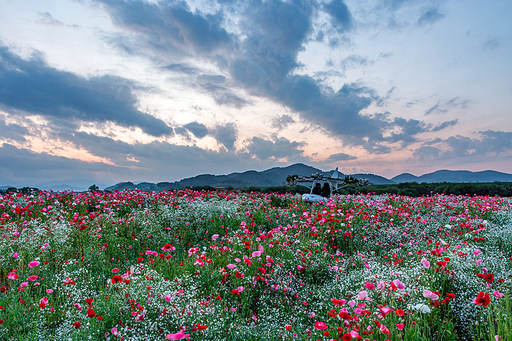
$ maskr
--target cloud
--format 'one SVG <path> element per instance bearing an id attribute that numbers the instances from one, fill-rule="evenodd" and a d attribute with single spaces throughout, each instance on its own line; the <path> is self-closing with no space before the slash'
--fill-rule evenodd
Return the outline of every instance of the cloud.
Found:
<path id="1" fill-rule="evenodd" d="M 278 117 L 273 119 L 271 125 L 271 127 L 278 130 L 278 131 L 282 131 L 284 129 L 289 125 L 293 123 L 295 123 L 295 121 L 291 116 L 287 115 L 282 115 Z"/>
<path id="2" fill-rule="evenodd" d="M 299 149 L 303 144 L 295 141 L 292 142 L 285 138 L 277 138 L 273 141 L 266 139 L 258 137 L 254 137 L 249 140 L 249 143 L 246 147 L 249 153 L 250 154 L 256 156 L 260 160 L 266 160 L 270 158 L 280 159 L 287 158 L 288 160 L 293 159 L 298 156 L 302 156 L 303 150 Z"/>
<path id="3" fill-rule="evenodd" d="M 146 133 L 153 136 L 172 135 L 174 129 L 161 120 L 137 109 L 137 100 L 133 93 L 136 85 L 129 80 L 113 76 L 103 76 L 86 79 L 69 72 L 58 70 L 49 66 L 39 56 L 34 56 L 29 60 L 25 60 L 10 52 L 7 47 L 0 45 L 0 105 L 4 107 L 7 112 L 14 114 L 26 113 L 37 114 L 52 118 L 68 120 L 79 120 L 93 122 L 112 122 L 127 127 L 139 127 Z"/>
<path id="4" fill-rule="evenodd" d="M 447 121 L 446 121 L 437 125 L 433 128 L 431 130 L 432 132 L 436 132 L 447 128 L 455 125 L 458 123 L 458 119 L 453 119 L 455 120 Z"/>
<path id="5" fill-rule="evenodd" d="M 239 109 L 251 103 L 237 95 L 227 87 L 216 85 L 218 84 L 212 84 L 212 82 L 204 82 L 198 86 L 211 95 L 217 104 L 221 105 L 225 105 L 235 107 Z"/>
<path id="6" fill-rule="evenodd" d="M 26 142 L 25 136 L 30 134 L 27 128 L 24 127 L 17 124 L 7 124 L 4 119 L 2 114 L 0 117 L 0 139 L 8 139 L 19 142 Z"/>
<path id="7" fill-rule="evenodd" d="M 345 153 L 337 153 L 329 156 L 325 161 L 325 162 L 330 163 L 332 163 L 340 161 L 345 161 L 354 160 L 358 158 Z"/>
<path id="8" fill-rule="evenodd" d="M 173 63 L 167 65 L 161 68 L 174 72 L 188 74 L 198 74 L 200 71 L 200 69 L 187 63 Z"/>
<path id="9" fill-rule="evenodd" d="M 446 16 L 440 12 L 437 8 L 429 8 L 424 11 L 418 20 L 418 25 L 423 26 L 428 24 L 432 24 L 440 20 Z"/>
<path id="10" fill-rule="evenodd" d="M 10 144 L 4 143 L 0 148 L 0 178 L 3 184 L 8 185 L 19 185 L 24 186 L 34 184 L 38 182 L 68 178 L 70 173 L 77 178 L 87 178 L 96 172 L 96 174 L 102 173 L 115 172 L 116 167 L 101 163 L 90 163 L 58 156 L 50 155 L 46 153 L 35 153 L 23 148 L 18 148 Z"/>
<path id="11" fill-rule="evenodd" d="M 182 126 L 194 134 L 196 137 L 201 138 L 205 137 L 208 133 L 208 128 L 203 124 L 202 124 L 195 121 Z"/>
<path id="12" fill-rule="evenodd" d="M 210 134 L 229 151 L 234 150 L 234 145 L 238 137 L 238 131 L 234 123 L 229 123 L 222 125 L 218 125 L 210 131 Z"/>
<path id="13" fill-rule="evenodd" d="M 500 40 L 498 38 L 494 38 L 486 41 L 483 45 L 483 50 L 492 50 L 496 49 L 499 45 L 500 44 Z"/>
<path id="14" fill-rule="evenodd" d="M 39 12 L 40 19 L 36 21 L 38 22 L 37 23 L 44 25 L 51 26 L 64 26 L 72 28 L 80 28 L 80 26 L 78 25 L 68 25 L 59 20 L 55 19 L 49 12 Z"/>
<path id="15" fill-rule="evenodd" d="M 505 158 L 512 158 L 512 132 L 507 132 L 489 130 L 479 132 L 481 139 L 458 135 L 449 137 L 445 139 L 437 139 L 424 143 L 424 145 L 413 152 L 413 157 L 416 161 L 424 163 L 432 161 L 448 161 L 454 163 L 458 163 L 479 162 L 498 157 Z"/>
<path id="16" fill-rule="evenodd" d="M 222 49 L 231 49 L 232 37 L 221 25 L 222 20 L 222 13 L 204 15 L 199 11 L 192 12 L 187 3 L 183 1 L 168 1 L 157 3 L 151 3 L 140 1 L 98 0 L 97 2 L 102 3 L 110 15 L 114 23 L 144 37 L 146 44 L 154 48 L 163 49 L 169 52 L 185 51 L 186 53 L 193 52 L 201 54 L 213 54 Z"/>
<path id="17" fill-rule="evenodd" d="M 341 0 L 333 0 L 328 4 L 324 6 L 324 11 L 331 16 L 332 20 L 332 24 L 335 28 L 340 33 L 350 30 L 353 26 L 353 21 L 352 16 L 348 8 L 345 3 Z"/>
<path id="18" fill-rule="evenodd" d="M 461 101 L 459 97 L 455 97 L 449 100 L 445 101 L 443 101 L 439 100 L 435 105 L 431 107 L 426 111 L 424 115 L 426 116 L 433 113 L 444 113 L 448 112 L 448 110 L 459 106 L 466 109 L 468 102 L 469 104 L 469 100 L 463 100 Z M 406 105 L 409 107 L 416 103 L 422 101 L 415 101 L 414 103 L 410 102 Z"/>
<path id="19" fill-rule="evenodd" d="M 138 35 L 158 57 L 170 44 L 187 56 L 207 60 L 219 68 L 223 76 L 206 74 L 180 62 L 169 64 L 167 69 L 196 75 L 198 82 L 194 86 L 210 94 L 218 104 L 234 106 L 240 108 L 250 103 L 236 94 L 232 87 L 244 89 L 249 95 L 262 97 L 284 106 L 297 113 L 304 122 L 320 127 L 329 135 L 340 139 L 347 144 L 361 146 L 371 153 L 388 153 L 391 149 L 381 144 L 387 142 L 384 133 L 394 129 L 397 124 L 384 116 L 362 114 L 373 102 L 378 104 L 384 101 L 373 89 L 357 83 L 346 84 L 336 91 L 307 75 L 297 74 L 296 70 L 301 66 L 298 60 L 298 55 L 315 34 L 313 23 L 321 11 L 327 12 L 339 31 L 346 31 L 354 26 L 350 10 L 342 0 L 334 0 L 323 6 L 315 1 L 288 1 L 274 0 L 231 3 L 220 2 L 216 14 L 205 14 L 197 10 L 193 12 L 188 6 L 171 1 L 156 4 L 134 1 L 102 0 L 114 23 Z M 237 36 L 226 31 L 222 26 L 227 13 L 238 18 L 235 31 L 242 33 Z M 346 67 L 370 63 L 367 59 L 353 54 L 344 60 Z M 394 141 L 412 139 L 405 134 L 415 131 L 407 125 L 408 130 L 399 136 L 395 134 Z M 229 150 L 234 144 L 233 133 L 229 139 L 226 146 Z M 198 37 L 213 37 L 207 43 Z"/>
<path id="20" fill-rule="evenodd" d="M 414 137 L 421 133 L 429 131 L 429 127 L 422 121 L 417 120 L 413 119 L 406 119 L 398 117 L 394 119 L 395 126 L 400 128 L 401 131 L 398 133 L 393 132 L 388 139 L 392 143 L 401 141 L 403 146 L 405 146 L 418 140 Z"/>
<path id="21" fill-rule="evenodd" d="M 369 61 L 368 58 L 363 57 L 359 55 L 353 54 L 352 54 L 342 59 L 340 63 L 344 71 L 345 71 L 350 68 L 352 68 L 356 66 L 365 66 L 371 64 L 373 64 L 373 61 Z"/>

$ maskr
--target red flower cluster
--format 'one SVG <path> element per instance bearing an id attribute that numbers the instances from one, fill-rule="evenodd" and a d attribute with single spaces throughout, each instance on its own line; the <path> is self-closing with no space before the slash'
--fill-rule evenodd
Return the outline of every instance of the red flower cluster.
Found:
<path id="1" fill-rule="evenodd" d="M 477 278 L 478 277 L 485 280 L 487 283 L 492 284 L 494 281 L 494 275 L 490 273 L 486 274 L 477 274 Z"/>
<path id="2" fill-rule="evenodd" d="M 482 305 L 483 307 L 487 307 L 490 303 L 490 295 L 481 291 L 477 296 L 477 298 L 472 302 L 478 305 Z"/>

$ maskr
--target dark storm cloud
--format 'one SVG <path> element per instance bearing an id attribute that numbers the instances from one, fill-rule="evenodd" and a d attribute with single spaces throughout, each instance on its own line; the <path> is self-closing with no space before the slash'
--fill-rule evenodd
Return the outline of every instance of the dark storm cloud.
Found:
<path id="1" fill-rule="evenodd" d="M 452 136 L 442 140 L 438 139 L 424 143 L 424 145 L 414 151 L 413 157 L 421 162 L 436 160 L 449 160 L 454 163 L 477 162 L 483 161 L 491 157 L 505 157 L 510 158 L 512 155 L 512 132 L 507 132 L 489 130 L 479 132 L 482 138 L 478 139 L 460 135 Z"/>
<path id="2" fill-rule="evenodd" d="M 108 76 L 94 77 L 87 80 L 72 73 L 58 70 L 49 66 L 40 58 L 34 56 L 29 60 L 24 60 L 10 52 L 8 48 L 0 45 L 0 105 L 4 107 L 7 112 L 14 113 L 23 112 L 67 120 L 80 120 L 94 122 L 105 122 L 110 121 L 126 127 L 139 127 L 148 134 L 153 136 L 172 135 L 174 130 L 161 120 L 140 111 L 136 107 L 137 101 L 133 93 L 135 86 L 131 81 L 118 77 Z"/>
<path id="3" fill-rule="evenodd" d="M 332 24 L 337 30 L 345 31 L 353 27 L 352 13 L 342 0 L 334 0 L 324 5 L 314 0 L 300 0 L 284 1 L 278 0 L 239 2 L 225 6 L 225 2 L 219 2 L 221 8 L 213 15 L 191 10 L 187 5 L 173 1 L 154 4 L 139 1 L 101 0 L 115 23 L 139 35 L 139 39 L 150 43 L 145 44 L 158 56 L 169 43 L 189 57 L 205 58 L 214 63 L 231 77 L 222 82 L 222 77 L 207 75 L 194 69 L 183 68 L 183 64 L 175 62 L 169 69 L 196 75 L 199 84 L 191 85 L 209 93 L 218 104 L 239 107 L 249 104 L 229 87 L 243 87 L 250 95 L 264 97 L 282 105 L 299 114 L 303 121 L 323 128 L 327 134 L 340 138 L 348 144 L 361 146 L 372 153 L 387 153 L 390 149 L 380 144 L 386 142 L 383 133 L 394 128 L 396 123 L 380 115 L 369 116 L 361 113 L 373 102 L 381 104 L 382 100 L 373 89 L 357 84 L 346 84 L 337 91 L 325 86 L 319 81 L 307 75 L 300 75 L 293 73 L 299 66 L 298 53 L 302 51 L 306 43 L 314 38 L 313 21 L 322 10 L 332 18 Z M 223 27 L 224 12 L 239 16 L 238 29 L 242 33 L 238 36 L 228 33 Z M 403 131 L 402 135 L 394 135 L 393 141 L 407 141 L 415 138 L 405 134 L 420 132 L 409 126 L 399 128 Z M 369 62 L 362 57 L 354 56 L 346 63 L 363 65 Z M 396 1 L 387 5 L 387 11 L 403 5 Z M 222 143 L 230 150 L 234 142 Z"/>
<path id="4" fill-rule="evenodd" d="M 266 139 L 258 137 L 254 137 L 249 141 L 251 142 L 247 145 L 247 149 L 251 155 L 255 155 L 259 160 L 265 160 L 273 157 L 277 159 L 285 158 L 292 159 L 298 156 L 301 156 L 304 151 L 299 148 L 304 144 L 297 142 L 291 142 L 285 138 L 277 138 L 273 141 Z"/>
<path id="5" fill-rule="evenodd" d="M 345 153 L 337 153 L 329 156 L 324 162 L 331 163 L 342 161 L 354 160 L 358 158 Z"/>
<path id="6" fill-rule="evenodd" d="M 4 138 L 5 139 L 10 139 L 19 142 L 26 142 L 25 136 L 30 135 L 28 129 L 24 127 L 17 124 L 7 124 L 4 119 L 2 114 L 0 117 L 0 139 Z"/>
<path id="7" fill-rule="evenodd" d="M 405 146 L 418 140 L 414 137 L 421 133 L 426 132 L 430 130 L 428 126 L 423 122 L 418 120 L 410 119 L 406 119 L 398 117 L 394 119 L 395 126 L 400 128 L 401 131 L 398 133 L 393 132 L 388 139 L 392 143 L 401 141 L 403 146 Z"/>
<path id="8" fill-rule="evenodd" d="M 191 132 L 195 136 L 199 138 L 201 138 L 205 137 L 208 133 L 208 128 L 203 124 L 202 124 L 195 121 L 182 126 Z"/>
<path id="9" fill-rule="evenodd" d="M 169 44 L 168 50 L 191 50 L 197 53 L 206 54 L 213 53 L 221 48 L 230 48 L 231 38 L 227 31 L 220 26 L 222 19 L 222 14 L 213 15 L 203 14 L 198 11 L 193 12 L 185 1 L 167 1 L 156 4 L 140 1 L 96 0 L 105 6 L 115 24 L 139 34 L 143 34 L 147 43 L 155 48 L 160 49 Z"/>
<path id="10" fill-rule="evenodd" d="M 26 149 L 18 148 L 12 145 L 4 143 L 0 148 L 0 179 L 4 185 L 15 184 L 26 185 L 33 184 L 37 182 L 68 178 L 70 173 L 77 178 L 82 177 L 86 178 L 91 176 L 91 172 L 114 172 L 116 167 L 101 163 L 90 163 L 58 156 L 54 156 L 44 153 L 35 153 Z"/>
<path id="11" fill-rule="evenodd" d="M 211 95 L 217 104 L 230 106 L 238 108 L 241 108 L 251 103 L 237 95 L 232 91 L 229 88 L 215 84 L 209 83 L 203 83 L 198 86 L 203 90 L 204 90 Z"/>
<path id="12" fill-rule="evenodd" d="M 344 32 L 352 28 L 353 22 L 352 16 L 348 8 L 345 3 L 341 0 L 334 0 L 325 6 L 325 11 L 332 17 L 333 25 L 339 33 Z"/>
<path id="13" fill-rule="evenodd" d="M 210 131 L 210 134 L 229 151 L 234 151 L 234 144 L 238 137 L 238 131 L 234 123 L 229 123 L 222 125 L 218 125 Z"/>

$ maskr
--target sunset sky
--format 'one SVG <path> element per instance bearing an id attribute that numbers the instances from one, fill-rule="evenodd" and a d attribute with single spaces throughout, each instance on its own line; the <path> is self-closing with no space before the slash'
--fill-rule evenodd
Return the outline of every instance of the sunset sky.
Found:
<path id="1" fill-rule="evenodd" d="M 300 162 L 326 170 L 338 168 L 344 173 L 375 173 L 389 178 L 404 172 L 420 175 L 440 169 L 512 171 L 512 1 L 408 0 L 245 0 L 168 1 L 116 0 L 0 0 L 0 185 L 25 186 L 57 180 L 111 184 L 123 181 L 173 181 L 200 174 L 223 174 L 254 169 L 261 170 Z"/>

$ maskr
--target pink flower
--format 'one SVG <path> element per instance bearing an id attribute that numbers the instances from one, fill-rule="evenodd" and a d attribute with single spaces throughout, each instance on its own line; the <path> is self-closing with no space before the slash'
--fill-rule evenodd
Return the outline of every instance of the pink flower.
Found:
<path id="1" fill-rule="evenodd" d="M 51 289 L 46 289 L 46 292 L 51 294 L 52 292 L 53 294 L 53 290 Z"/>
<path id="2" fill-rule="evenodd" d="M 484 261 L 481 259 L 479 259 L 475 261 L 477 266 Z"/>
<path id="3" fill-rule="evenodd" d="M 218 240 L 216 239 L 220 237 L 219 236 L 218 234 L 214 234 L 213 236 L 212 234 L 212 240 L 214 241 Z"/>
<path id="4" fill-rule="evenodd" d="M 29 285 L 28 282 L 22 282 L 20 285 L 20 287 L 27 287 Z"/>
<path id="5" fill-rule="evenodd" d="M 18 254 L 17 252 L 13 254 L 12 257 L 15 258 L 19 257 L 19 252 Z"/>
<path id="6" fill-rule="evenodd" d="M 422 265 L 426 268 L 430 268 L 430 263 L 424 256 L 421 260 Z"/>
<path id="7" fill-rule="evenodd" d="M 29 276 L 28 279 L 29 281 L 33 281 L 37 280 L 38 276 L 32 275 L 34 276 Z"/>
<path id="8" fill-rule="evenodd" d="M 170 334 L 166 335 L 166 339 L 173 340 L 178 340 L 183 339 L 189 337 L 189 334 L 185 334 L 181 331 L 177 332 L 179 333 L 174 334 Z"/>
<path id="9" fill-rule="evenodd" d="M 399 330 L 403 330 L 405 326 L 405 324 L 396 324 L 397 329 Z"/>
<path id="10" fill-rule="evenodd" d="M 504 293 L 500 293 L 499 291 L 494 291 L 493 294 L 496 298 L 500 298 L 504 297 Z"/>
<path id="11" fill-rule="evenodd" d="M 375 285 L 374 284 L 370 282 L 366 282 L 364 285 L 367 289 L 371 290 L 375 289 Z"/>
<path id="12" fill-rule="evenodd" d="M 481 251 L 480 249 L 475 249 L 473 252 L 476 257 Z"/>
<path id="13" fill-rule="evenodd" d="M 317 322 L 314 324 L 314 328 L 320 330 L 324 330 L 328 328 L 327 324 L 326 324 L 323 322 Z"/>
<path id="14" fill-rule="evenodd" d="M 433 300 L 438 300 L 439 298 L 439 296 L 438 295 L 434 293 L 429 290 L 424 290 L 423 295 L 425 298 L 429 298 Z"/>
<path id="15" fill-rule="evenodd" d="M 384 317 L 388 314 L 394 311 L 392 310 L 394 309 L 392 309 L 388 307 L 383 307 L 379 308 L 380 311 Z"/>
<path id="16" fill-rule="evenodd" d="M 111 270 L 113 274 L 114 273 L 118 273 L 119 271 L 119 269 L 117 268 L 115 268 Z"/>
<path id="17" fill-rule="evenodd" d="M 368 292 L 366 291 L 362 291 L 358 293 L 357 298 L 359 300 L 370 300 L 370 298 L 368 296 Z"/>
<path id="18" fill-rule="evenodd" d="M 33 261 L 28 264 L 29 268 L 33 268 L 41 264 L 39 263 L 41 262 L 39 262 L 35 260 Z"/>
<path id="19" fill-rule="evenodd" d="M 192 264 L 195 265 L 204 265 L 204 262 L 199 258 Z"/>
<path id="20" fill-rule="evenodd" d="M 229 264 L 228 263 L 227 268 L 232 269 L 234 269 L 236 266 L 233 264 Z"/>
<path id="21" fill-rule="evenodd" d="M 381 332 L 387 335 L 391 333 L 390 332 L 389 330 L 385 325 L 381 324 L 380 329 Z"/>
<path id="22" fill-rule="evenodd" d="M 9 272 L 11 273 L 8 273 L 6 277 L 11 280 L 15 280 L 18 279 L 18 275 L 14 272 Z"/>
<path id="23" fill-rule="evenodd" d="M 403 290 L 405 289 L 405 285 L 398 279 L 394 279 L 396 280 L 393 280 L 393 284 L 395 284 L 395 285 L 399 290 Z"/>
<path id="24" fill-rule="evenodd" d="M 167 302 L 171 301 L 171 296 L 167 295 L 166 294 L 165 299 Z"/>

